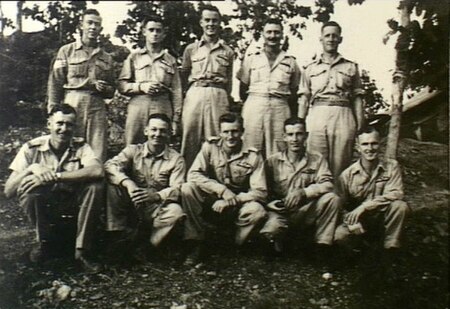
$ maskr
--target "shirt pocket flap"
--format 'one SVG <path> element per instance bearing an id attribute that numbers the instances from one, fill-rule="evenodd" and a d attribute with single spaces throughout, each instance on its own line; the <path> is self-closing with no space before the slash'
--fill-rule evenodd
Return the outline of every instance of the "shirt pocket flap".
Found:
<path id="1" fill-rule="evenodd" d="M 325 68 L 315 68 L 313 69 L 312 69 L 310 73 L 310 77 L 313 77 L 318 76 L 326 72 L 328 70 Z"/>
<path id="2" fill-rule="evenodd" d="M 199 56 L 195 55 L 197 56 L 193 56 L 191 61 L 193 62 L 197 62 L 204 61 L 206 59 L 206 55 L 197 55 Z"/>
<path id="3" fill-rule="evenodd" d="M 134 63 L 134 66 L 136 70 L 141 70 L 143 69 L 151 66 L 151 63 L 143 59 L 141 60 L 139 62 L 139 60 Z"/>

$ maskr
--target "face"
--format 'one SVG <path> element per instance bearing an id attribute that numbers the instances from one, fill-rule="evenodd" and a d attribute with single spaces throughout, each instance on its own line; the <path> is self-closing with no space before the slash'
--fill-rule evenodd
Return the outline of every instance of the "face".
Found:
<path id="1" fill-rule="evenodd" d="M 338 27 L 332 26 L 326 26 L 322 31 L 320 39 L 321 43 L 322 43 L 323 49 L 326 52 L 337 52 L 339 44 L 342 42 L 342 37 Z"/>
<path id="2" fill-rule="evenodd" d="M 278 47 L 282 38 L 283 34 L 283 31 L 281 26 L 277 24 L 266 24 L 264 27 L 263 32 L 263 36 L 265 43 L 266 46 L 274 46 Z"/>
<path id="3" fill-rule="evenodd" d="M 373 132 L 369 133 L 364 133 L 358 136 L 358 142 L 356 146 L 358 152 L 360 153 L 361 159 L 368 161 L 373 161 L 377 159 L 378 158 L 379 146 L 379 142 L 380 138 L 378 132 Z"/>
<path id="4" fill-rule="evenodd" d="M 50 130 L 50 134 L 52 143 L 55 147 L 68 144 L 73 136 L 75 128 L 76 120 L 76 114 L 64 114 L 59 111 L 50 116 L 48 120 L 48 129 Z"/>
<path id="5" fill-rule="evenodd" d="M 220 27 L 220 16 L 218 12 L 208 10 L 204 10 L 201 17 L 200 21 L 200 25 L 203 29 L 203 33 L 208 36 L 213 36 L 218 35 Z"/>
<path id="6" fill-rule="evenodd" d="M 163 25 L 159 22 L 149 21 L 145 26 L 143 29 L 143 34 L 145 38 L 147 43 L 154 44 L 156 44 L 161 43 L 164 38 L 164 36 Z"/>
<path id="7" fill-rule="evenodd" d="M 170 135 L 170 128 L 168 123 L 160 119 L 157 119 L 153 118 L 155 119 L 150 119 L 148 126 L 145 128 L 144 133 L 147 136 L 149 145 L 155 147 L 161 146 L 166 144 Z"/>
<path id="8" fill-rule="evenodd" d="M 81 24 L 82 35 L 84 39 L 92 40 L 96 40 L 101 32 L 102 30 L 102 25 L 101 27 L 102 20 L 100 16 L 94 15 L 86 15 L 83 17 L 82 26 Z"/>
<path id="9" fill-rule="evenodd" d="M 220 125 L 220 137 L 222 138 L 224 145 L 225 146 L 230 149 L 233 149 L 240 146 L 242 141 L 241 139 L 243 132 L 241 124 L 237 121 L 236 121 L 232 123 L 226 122 L 222 122 Z"/>
<path id="10" fill-rule="evenodd" d="M 286 125 L 285 127 L 284 140 L 286 143 L 288 151 L 295 152 L 300 152 L 304 151 L 305 147 L 305 142 L 307 138 L 308 135 L 303 124 L 295 124 L 291 125 Z"/>

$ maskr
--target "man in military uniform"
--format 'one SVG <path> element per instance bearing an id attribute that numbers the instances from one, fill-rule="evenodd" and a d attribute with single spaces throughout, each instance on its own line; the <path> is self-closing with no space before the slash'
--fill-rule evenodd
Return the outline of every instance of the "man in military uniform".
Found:
<path id="1" fill-rule="evenodd" d="M 344 169 L 350 165 L 352 157 L 354 141 L 356 134 L 364 125 L 364 114 L 362 96 L 363 92 L 357 64 L 342 57 L 338 52 L 338 46 L 342 42 L 341 27 L 335 22 L 327 22 L 322 27 L 320 40 L 323 47 L 323 53 L 318 59 L 307 65 L 301 79 L 299 90 L 299 106 L 298 117 L 306 119 L 309 132 L 308 149 L 322 153 L 327 159 L 334 177 L 337 178 Z"/>
<path id="2" fill-rule="evenodd" d="M 202 241 L 207 237 L 206 232 L 207 223 L 205 217 L 215 213 L 222 214 L 231 213 L 237 215 L 236 223 L 237 229 L 235 241 L 238 245 L 242 245 L 260 221 L 265 218 L 266 213 L 262 205 L 266 198 L 266 186 L 263 159 L 256 149 L 244 147 L 241 138 L 243 131 L 242 118 L 234 114 L 225 114 L 220 117 L 220 138 L 211 138 L 204 143 L 193 164 L 188 174 L 188 182 L 182 186 L 182 205 L 187 216 L 185 224 L 185 239 L 192 243 L 193 250 L 186 260 L 186 264 L 192 264 L 198 261 Z"/>
<path id="3" fill-rule="evenodd" d="M 30 261 L 35 262 L 41 262 L 51 257 L 53 246 L 57 236 L 53 227 L 61 221 L 63 216 L 74 215 L 77 219 L 76 246 L 75 257 L 88 272 L 98 272 L 101 267 L 90 259 L 89 255 L 95 233 L 100 208 L 102 204 L 103 186 L 101 180 L 103 176 L 103 167 L 91 148 L 82 138 L 72 138 L 76 125 L 76 111 L 69 105 L 63 104 L 52 107 L 48 121 L 49 135 L 36 138 L 24 144 L 9 167 L 12 171 L 5 185 L 5 193 L 6 197 L 18 196 L 20 205 L 25 211 L 31 223 L 35 227 L 38 244 L 30 251 Z"/>
<path id="4" fill-rule="evenodd" d="M 145 142 L 144 130 L 147 125 L 149 115 L 156 113 L 162 113 L 173 119 L 172 126 L 173 132 L 176 134 L 181 115 L 182 95 L 180 78 L 177 67 L 176 59 L 165 50 L 162 49 L 162 42 L 165 36 L 165 32 L 161 18 L 157 17 L 150 17 L 143 22 L 142 27 L 142 33 L 145 38 L 145 47 L 131 54 L 125 61 L 119 78 L 118 89 L 122 94 L 132 96 L 128 106 L 127 117 L 125 127 L 125 141 L 127 145 Z"/>
<path id="5" fill-rule="evenodd" d="M 102 29 L 101 24 L 102 20 L 98 12 L 93 9 L 88 9 L 83 13 L 81 25 L 81 40 L 63 46 L 59 50 L 50 72 L 48 84 L 48 112 L 53 106 L 63 103 L 69 104 L 76 109 L 78 117 L 77 131 L 74 136 L 84 137 L 99 159 L 105 161 L 107 146 L 107 122 L 104 98 L 113 98 L 115 77 L 112 57 L 99 46 L 97 40 Z"/>
<path id="6" fill-rule="evenodd" d="M 182 119 L 183 127 L 181 152 L 186 160 L 187 168 L 191 166 L 200 148 L 203 141 L 212 136 L 217 136 L 219 132 L 219 117 L 229 111 L 229 98 L 231 93 L 232 77 L 232 70 L 234 55 L 233 50 L 225 44 L 223 40 L 219 38 L 221 15 L 216 7 L 208 5 L 202 7 L 200 25 L 203 30 L 203 35 L 200 40 L 187 46 L 184 52 L 181 71 L 184 81 L 187 80 L 188 88 L 184 102 Z"/>
<path id="7" fill-rule="evenodd" d="M 395 249 L 401 246 L 400 238 L 406 216 L 409 211 L 409 207 L 403 200 L 404 195 L 401 171 L 398 162 L 392 159 L 379 159 L 380 134 L 373 128 L 369 127 L 358 136 L 356 148 L 360 155 L 360 159 L 345 170 L 338 179 L 337 186 L 338 192 L 343 200 L 345 212 L 342 224 L 337 227 L 335 234 L 335 242 L 343 244 L 347 243 L 359 235 L 378 230 L 377 227 L 384 227 L 384 249 Z"/>
<path id="8" fill-rule="evenodd" d="M 133 228 L 138 230 L 137 249 L 144 249 L 149 242 L 156 248 L 184 215 L 179 202 L 179 191 L 185 176 L 185 163 L 181 155 L 167 145 L 169 140 L 171 122 L 166 114 L 151 114 L 144 134 L 149 138 L 146 143 L 141 144 L 129 145 L 116 156 L 105 163 L 105 169 L 109 183 L 107 187 L 107 230 L 120 235 L 115 238 L 126 237 L 127 228 Z"/>
<path id="9" fill-rule="evenodd" d="M 262 34 L 264 39 L 264 49 L 245 58 L 236 77 L 241 81 L 240 94 L 245 101 L 242 113 L 245 125 L 244 143 L 250 147 L 254 147 L 261 151 L 267 157 L 279 151 L 278 146 L 283 140 L 283 122 L 291 116 L 290 104 L 296 101 L 296 95 L 300 78 L 300 70 L 294 57 L 287 55 L 281 48 L 280 42 L 283 35 L 283 28 L 280 20 L 270 19 L 265 22 Z"/>
<path id="10" fill-rule="evenodd" d="M 268 220 L 260 232 L 268 237 L 273 243 L 276 254 L 282 251 L 282 241 L 289 226 L 313 225 L 315 229 L 315 243 L 319 246 L 325 246 L 329 247 L 332 243 L 340 208 L 340 200 L 333 192 L 332 176 L 326 160 L 320 153 L 307 151 L 305 144 L 307 137 L 306 126 L 303 119 L 293 117 L 284 121 L 284 139 L 287 147 L 285 151 L 276 153 L 266 160 L 266 171 L 270 202 L 267 206 L 268 214 Z"/>

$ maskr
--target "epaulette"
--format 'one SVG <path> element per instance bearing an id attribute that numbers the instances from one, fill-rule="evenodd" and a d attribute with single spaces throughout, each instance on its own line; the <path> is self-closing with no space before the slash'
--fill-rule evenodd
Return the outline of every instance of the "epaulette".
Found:
<path id="1" fill-rule="evenodd" d="M 207 138 L 207 142 L 210 143 L 217 143 L 220 139 L 220 137 L 214 136 Z"/>
<path id="2" fill-rule="evenodd" d="M 73 137 L 72 140 L 73 145 L 81 146 L 85 144 L 86 141 L 85 140 L 83 137 Z"/>
<path id="3" fill-rule="evenodd" d="M 39 138 L 37 138 L 27 142 L 28 147 L 31 148 L 39 147 L 39 146 L 43 145 L 44 142 L 45 141 Z"/>
<path id="4" fill-rule="evenodd" d="M 303 66 L 304 68 L 305 69 L 309 67 L 311 65 L 317 63 L 318 59 L 315 59 L 313 60 L 307 64 Z"/>
<path id="5" fill-rule="evenodd" d="M 260 151 L 256 148 L 252 147 L 248 147 L 247 150 L 252 152 L 259 153 Z"/>
<path id="6" fill-rule="evenodd" d="M 291 58 L 295 60 L 296 60 L 296 57 L 292 55 L 287 55 L 284 57 L 289 58 Z"/>

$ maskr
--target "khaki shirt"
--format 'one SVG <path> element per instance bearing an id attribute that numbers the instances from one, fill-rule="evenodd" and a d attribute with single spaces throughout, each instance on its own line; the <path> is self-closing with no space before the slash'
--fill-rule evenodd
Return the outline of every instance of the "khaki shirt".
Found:
<path id="1" fill-rule="evenodd" d="M 237 77 L 240 81 L 249 86 L 248 93 L 253 94 L 270 95 L 278 97 L 288 97 L 297 91 L 300 79 L 300 70 L 294 57 L 288 55 L 282 50 L 271 67 L 268 59 L 264 51 L 259 51 L 254 54 L 249 56 L 244 59 L 240 69 L 237 74 Z"/>
<path id="2" fill-rule="evenodd" d="M 207 47 L 205 40 L 203 38 L 196 42 L 189 44 L 184 51 L 182 63 L 182 70 L 189 73 L 188 80 L 190 84 L 197 81 L 209 81 L 215 84 L 222 85 L 231 91 L 232 75 L 232 71 L 234 56 L 233 50 L 225 44 L 223 40 L 219 39 L 211 48 Z"/>
<path id="3" fill-rule="evenodd" d="M 95 48 L 90 56 L 89 53 L 80 41 L 77 41 L 63 46 L 59 50 L 50 72 L 48 84 L 48 102 L 49 110 L 53 106 L 62 102 L 64 98 L 64 90 L 88 90 L 101 95 L 106 98 L 112 98 L 114 94 L 114 87 L 111 86 L 104 94 L 99 94 L 95 88 L 95 83 L 98 79 L 106 81 L 111 85 L 115 85 L 115 71 L 112 57 L 99 47 Z"/>
<path id="4" fill-rule="evenodd" d="M 238 198 L 241 203 L 252 201 L 257 201 L 264 202 L 267 195 L 267 190 L 264 171 L 263 160 L 258 150 L 251 148 L 243 149 L 230 159 L 222 148 L 222 140 L 217 137 L 213 137 L 204 143 L 194 162 L 188 173 L 188 181 L 196 183 L 202 190 L 210 194 L 215 194 L 220 197 L 227 188 L 236 193 Z"/>
<path id="5" fill-rule="evenodd" d="M 19 151 L 9 167 L 13 171 L 18 172 L 22 172 L 31 165 L 36 163 L 40 165 L 48 168 L 56 172 L 73 171 L 78 170 L 84 167 L 96 165 L 101 165 L 100 161 L 95 155 L 91 147 L 81 138 L 73 138 L 69 146 L 60 159 L 53 152 L 50 147 L 50 135 L 46 135 L 34 139 L 24 144 Z"/>
<path id="6" fill-rule="evenodd" d="M 120 185 L 124 180 L 129 179 L 133 181 L 140 187 L 153 188 L 157 191 L 163 201 L 169 199 L 177 202 L 179 195 L 179 189 L 185 178 L 185 163 L 183 157 L 177 152 L 167 146 L 163 152 L 155 156 L 149 150 L 146 143 L 143 144 L 129 145 L 116 156 L 105 163 L 105 171 L 109 182 L 115 185 Z"/>
<path id="7" fill-rule="evenodd" d="M 306 67 L 302 75 L 298 94 L 307 96 L 311 105 L 317 99 L 326 99 L 331 98 L 335 99 L 351 101 L 355 96 L 363 94 L 363 92 L 357 64 L 344 58 L 339 53 L 337 57 L 332 63 L 328 63 L 321 57 L 308 65 Z"/>
<path id="8" fill-rule="evenodd" d="M 286 197 L 290 191 L 303 188 L 307 198 L 317 198 L 326 193 L 333 191 L 333 178 L 328 166 L 327 160 L 319 153 L 306 153 L 304 157 L 295 166 L 290 162 L 287 156 L 286 152 L 278 152 L 267 159 L 265 164 L 266 168 L 267 181 L 271 194 L 271 199 L 282 199 Z"/>
<path id="9" fill-rule="evenodd" d="M 145 94 L 139 89 L 140 84 L 146 82 L 161 84 L 161 92 L 168 92 L 171 96 L 174 113 L 174 120 L 178 121 L 181 115 L 182 99 L 182 94 L 181 83 L 177 65 L 176 59 L 165 50 L 161 51 L 157 56 L 152 59 L 149 55 L 145 47 L 129 55 L 125 61 L 119 79 L 118 90 L 123 94 L 128 95 Z"/>
<path id="10" fill-rule="evenodd" d="M 388 206 L 392 201 L 404 199 L 403 185 L 400 167 L 397 161 L 391 159 L 387 159 L 380 162 L 371 175 L 368 174 L 361 165 L 360 159 L 343 171 L 338 180 L 337 187 L 339 195 L 343 198 L 346 203 L 347 207 L 354 208 L 362 204 L 369 209 L 373 209 L 382 206 Z"/>

